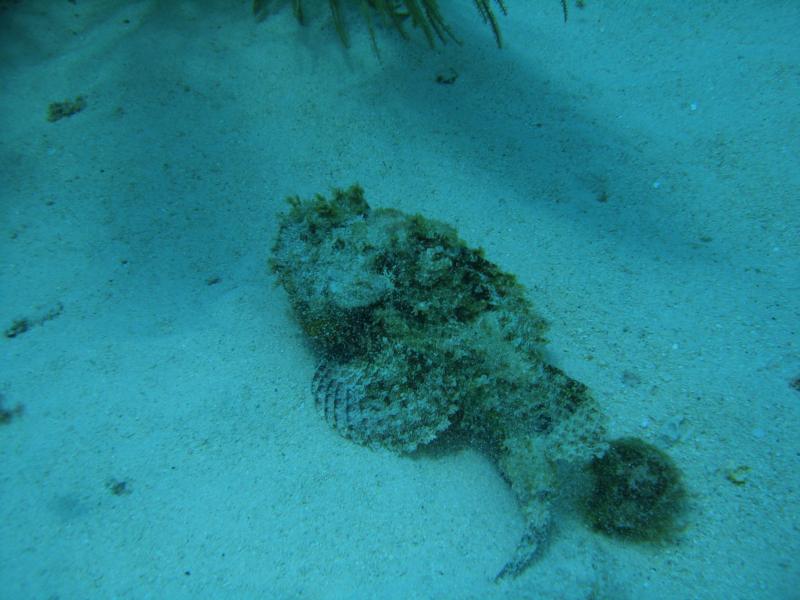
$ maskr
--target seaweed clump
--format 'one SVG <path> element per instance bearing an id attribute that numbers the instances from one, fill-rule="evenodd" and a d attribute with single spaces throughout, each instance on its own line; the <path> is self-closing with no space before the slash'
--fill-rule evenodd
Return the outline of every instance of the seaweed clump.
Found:
<path id="1" fill-rule="evenodd" d="M 78 96 L 73 100 L 67 100 L 60 102 L 53 102 L 48 106 L 47 115 L 47 120 L 50 122 L 54 122 L 74 115 L 86 108 L 87 104 L 86 100 L 84 96 Z"/>
<path id="2" fill-rule="evenodd" d="M 686 494 L 680 471 L 670 457 L 654 446 L 638 438 L 622 438 L 611 442 L 605 454 L 593 460 L 589 467 L 593 480 L 593 488 L 586 505 L 585 513 L 592 527 L 602 533 L 637 542 L 656 542 L 668 540 L 679 530 L 680 519 L 685 509 Z"/>

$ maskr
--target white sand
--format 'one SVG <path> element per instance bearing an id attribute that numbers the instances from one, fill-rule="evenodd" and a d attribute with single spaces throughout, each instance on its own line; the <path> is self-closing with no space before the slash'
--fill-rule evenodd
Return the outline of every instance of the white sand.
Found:
<path id="1" fill-rule="evenodd" d="M 454 15 L 455 2 L 441 2 L 453 28 L 465 42 L 430 52 L 419 34 L 408 44 L 389 32 L 379 34 L 382 64 L 373 57 L 363 25 L 351 17 L 352 50 L 341 49 L 325 9 L 309 10 L 309 26 L 298 28 L 288 6 L 262 23 L 254 22 L 248 1 L 25 1 L 0 9 L 0 268 L 2 329 L 23 316 L 35 325 L 14 339 L 0 338 L 0 387 L 7 410 L 21 403 L 26 412 L 0 428 L 0 597 L 12 599 L 98 598 L 781 599 L 800 598 L 799 395 L 788 383 L 800 375 L 800 40 L 797 2 L 634 2 L 590 0 L 563 25 L 558 2 L 508 0 L 510 15 L 500 19 L 507 47 L 499 51 L 471 5 Z M 683 469 L 692 497 L 690 524 L 677 544 L 659 550 L 597 536 L 564 509 L 545 557 L 515 581 L 494 585 L 492 577 L 511 554 L 522 527 L 513 496 L 489 463 L 472 450 L 409 458 L 362 448 L 339 437 L 315 415 L 308 388 L 315 361 L 265 265 L 285 195 L 308 195 L 359 181 L 373 206 L 391 206 L 455 223 L 464 238 L 521 280 L 552 325 L 550 350 L 554 362 L 590 386 L 609 414 L 613 436 L 636 435 L 667 448 Z M 48 104 L 80 95 L 87 96 L 86 110 L 52 124 L 45 119 Z M 460 75 L 454 85 L 437 85 L 434 76 L 452 67 Z M 734 485 L 725 474 L 749 466 L 744 485 Z M 111 494 L 111 481 L 126 481 L 128 494 Z M 60 316 L 34 324 L 61 302 Z"/>

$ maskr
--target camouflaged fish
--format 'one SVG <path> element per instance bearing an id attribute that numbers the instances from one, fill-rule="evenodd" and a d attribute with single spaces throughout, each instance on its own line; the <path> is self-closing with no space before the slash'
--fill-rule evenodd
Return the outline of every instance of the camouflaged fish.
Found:
<path id="1" fill-rule="evenodd" d="M 313 343 L 319 362 L 312 384 L 313 397 L 320 414 L 338 432 L 357 443 L 408 454 L 448 431 L 458 432 L 493 460 L 517 497 L 526 527 L 514 555 L 498 573 L 497 578 L 518 575 L 539 555 L 550 530 L 552 498 L 559 484 L 557 466 L 562 463 L 585 464 L 606 448 L 605 420 L 587 388 L 544 360 L 545 322 L 535 312 L 516 279 L 485 258 L 481 250 L 468 247 L 450 225 L 391 209 L 370 209 L 359 186 L 310 199 L 289 198 L 290 211 L 282 217 L 271 260 L 272 269 L 287 292 L 297 320 Z"/>

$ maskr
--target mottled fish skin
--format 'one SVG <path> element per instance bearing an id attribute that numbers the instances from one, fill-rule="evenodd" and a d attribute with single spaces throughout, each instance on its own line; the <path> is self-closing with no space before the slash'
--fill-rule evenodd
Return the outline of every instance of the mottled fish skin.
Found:
<path id="1" fill-rule="evenodd" d="M 543 546 L 550 534 L 550 520 L 541 526 L 529 526 L 518 543 L 514 555 L 495 576 L 494 581 L 498 582 L 505 578 L 514 578 L 523 572 L 540 555 L 543 550 Z"/>
<path id="2" fill-rule="evenodd" d="M 451 426 L 451 419 L 458 409 L 457 404 L 443 400 L 451 395 L 446 386 L 438 386 L 429 381 L 419 381 L 419 387 L 426 392 L 420 393 L 404 389 L 398 382 L 405 379 L 402 352 L 392 358 L 384 355 L 376 356 L 374 362 L 361 360 L 340 363 L 324 360 L 319 364 L 312 381 L 312 392 L 318 412 L 332 428 L 348 439 L 370 447 L 382 447 L 402 453 L 410 453 L 436 439 L 437 435 Z"/>

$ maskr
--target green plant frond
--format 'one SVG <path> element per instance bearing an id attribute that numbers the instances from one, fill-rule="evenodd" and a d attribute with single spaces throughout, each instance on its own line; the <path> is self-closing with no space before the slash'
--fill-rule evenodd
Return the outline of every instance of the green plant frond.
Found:
<path id="1" fill-rule="evenodd" d="M 430 45 L 434 45 L 434 41 L 432 29 L 429 22 L 425 17 L 417 1 L 418 0 L 404 0 L 404 4 L 411 17 L 413 25 L 422 29 Z"/>
<path id="2" fill-rule="evenodd" d="M 489 0 L 475 0 L 476 7 L 483 18 L 491 27 L 498 47 L 502 47 L 502 39 L 500 29 L 493 11 Z M 504 15 L 507 14 L 506 8 L 502 0 L 496 0 L 497 3 Z"/>
<path id="3" fill-rule="evenodd" d="M 333 19 L 334 25 L 342 43 L 347 48 L 349 48 L 349 40 L 345 24 L 342 18 L 340 3 L 340 0 L 329 0 L 330 11 Z M 299 4 L 301 0 L 294 0 Z"/>
<path id="4" fill-rule="evenodd" d="M 436 0 L 403 0 L 403 4 L 410 15 L 413 25 L 420 28 L 425 35 L 431 47 L 435 46 L 436 38 L 443 42 L 446 41 L 447 28 L 439 11 Z"/>
<path id="5" fill-rule="evenodd" d="M 390 23 L 404 39 L 410 38 L 404 27 L 404 23 L 409 16 L 409 12 L 404 12 L 400 10 L 397 0 L 370 0 L 368 4 L 383 17 L 385 23 Z"/>
<path id="6" fill-rule="evenodd" d="M 426 1 L 423 2 L 426 16 L 429 23 L 439 39 L 444 43 L 448 37 L 456 41 L 458 41 L 447 25 L 439 10 L 438 6 L 435 0 L 431 0 L 430 2 Z"/>
<path id="7" fill-rule="evenodd" d="M 367 25 L 373 50 L 376 56 L 380 59 L 380 54 L 376 38 L 372 20 L 372 12 L 370 11 L 368 3 L 361 1 L 360 6 L 362 16 Z"/>
<path id="8" fill-rule="evenodd" d="M 337 34 L 345 47 L 349 47 L 349 38 L 343 13 L 343 5 L 357 3 L 363 18 L 368 28 L 373 49 L 378 54 L 373 18 L 373 12 L 383 17 L 386 23 L 391 23 L 401 36 L 408 38 L 408 33 L 404 27 L 405 21 L 410 18 L 412 25 L 422 31 L 431 47 L 435 46 L 437 41 L 444 43 L 449 39 L 459 42 L 448 26 L 440 10 L 437 0 L 329 0 L 329 8 Z M 498 47 L 502 47 L 502 36 L 494 6 L 504 15 L 508 14 L 504 0 L 474 0 L 474 5 L 483 19 L 491 28 Z M 253 12 L 257 18 L 264 16 L 273 0 L 253 0 Z M 304 24 L 303 0 L 292 0 L 293 13 L 298 22 Z M 567 0 L 560 0 L 565 20 L 567 19 Z"/>
<path id="9" fill-rule="evenodd" d="M 301 0 L 293 0 L 293 13 L 296 18 L 300 24 L 304 24 L 304 17 L 302 7 Z"/>

